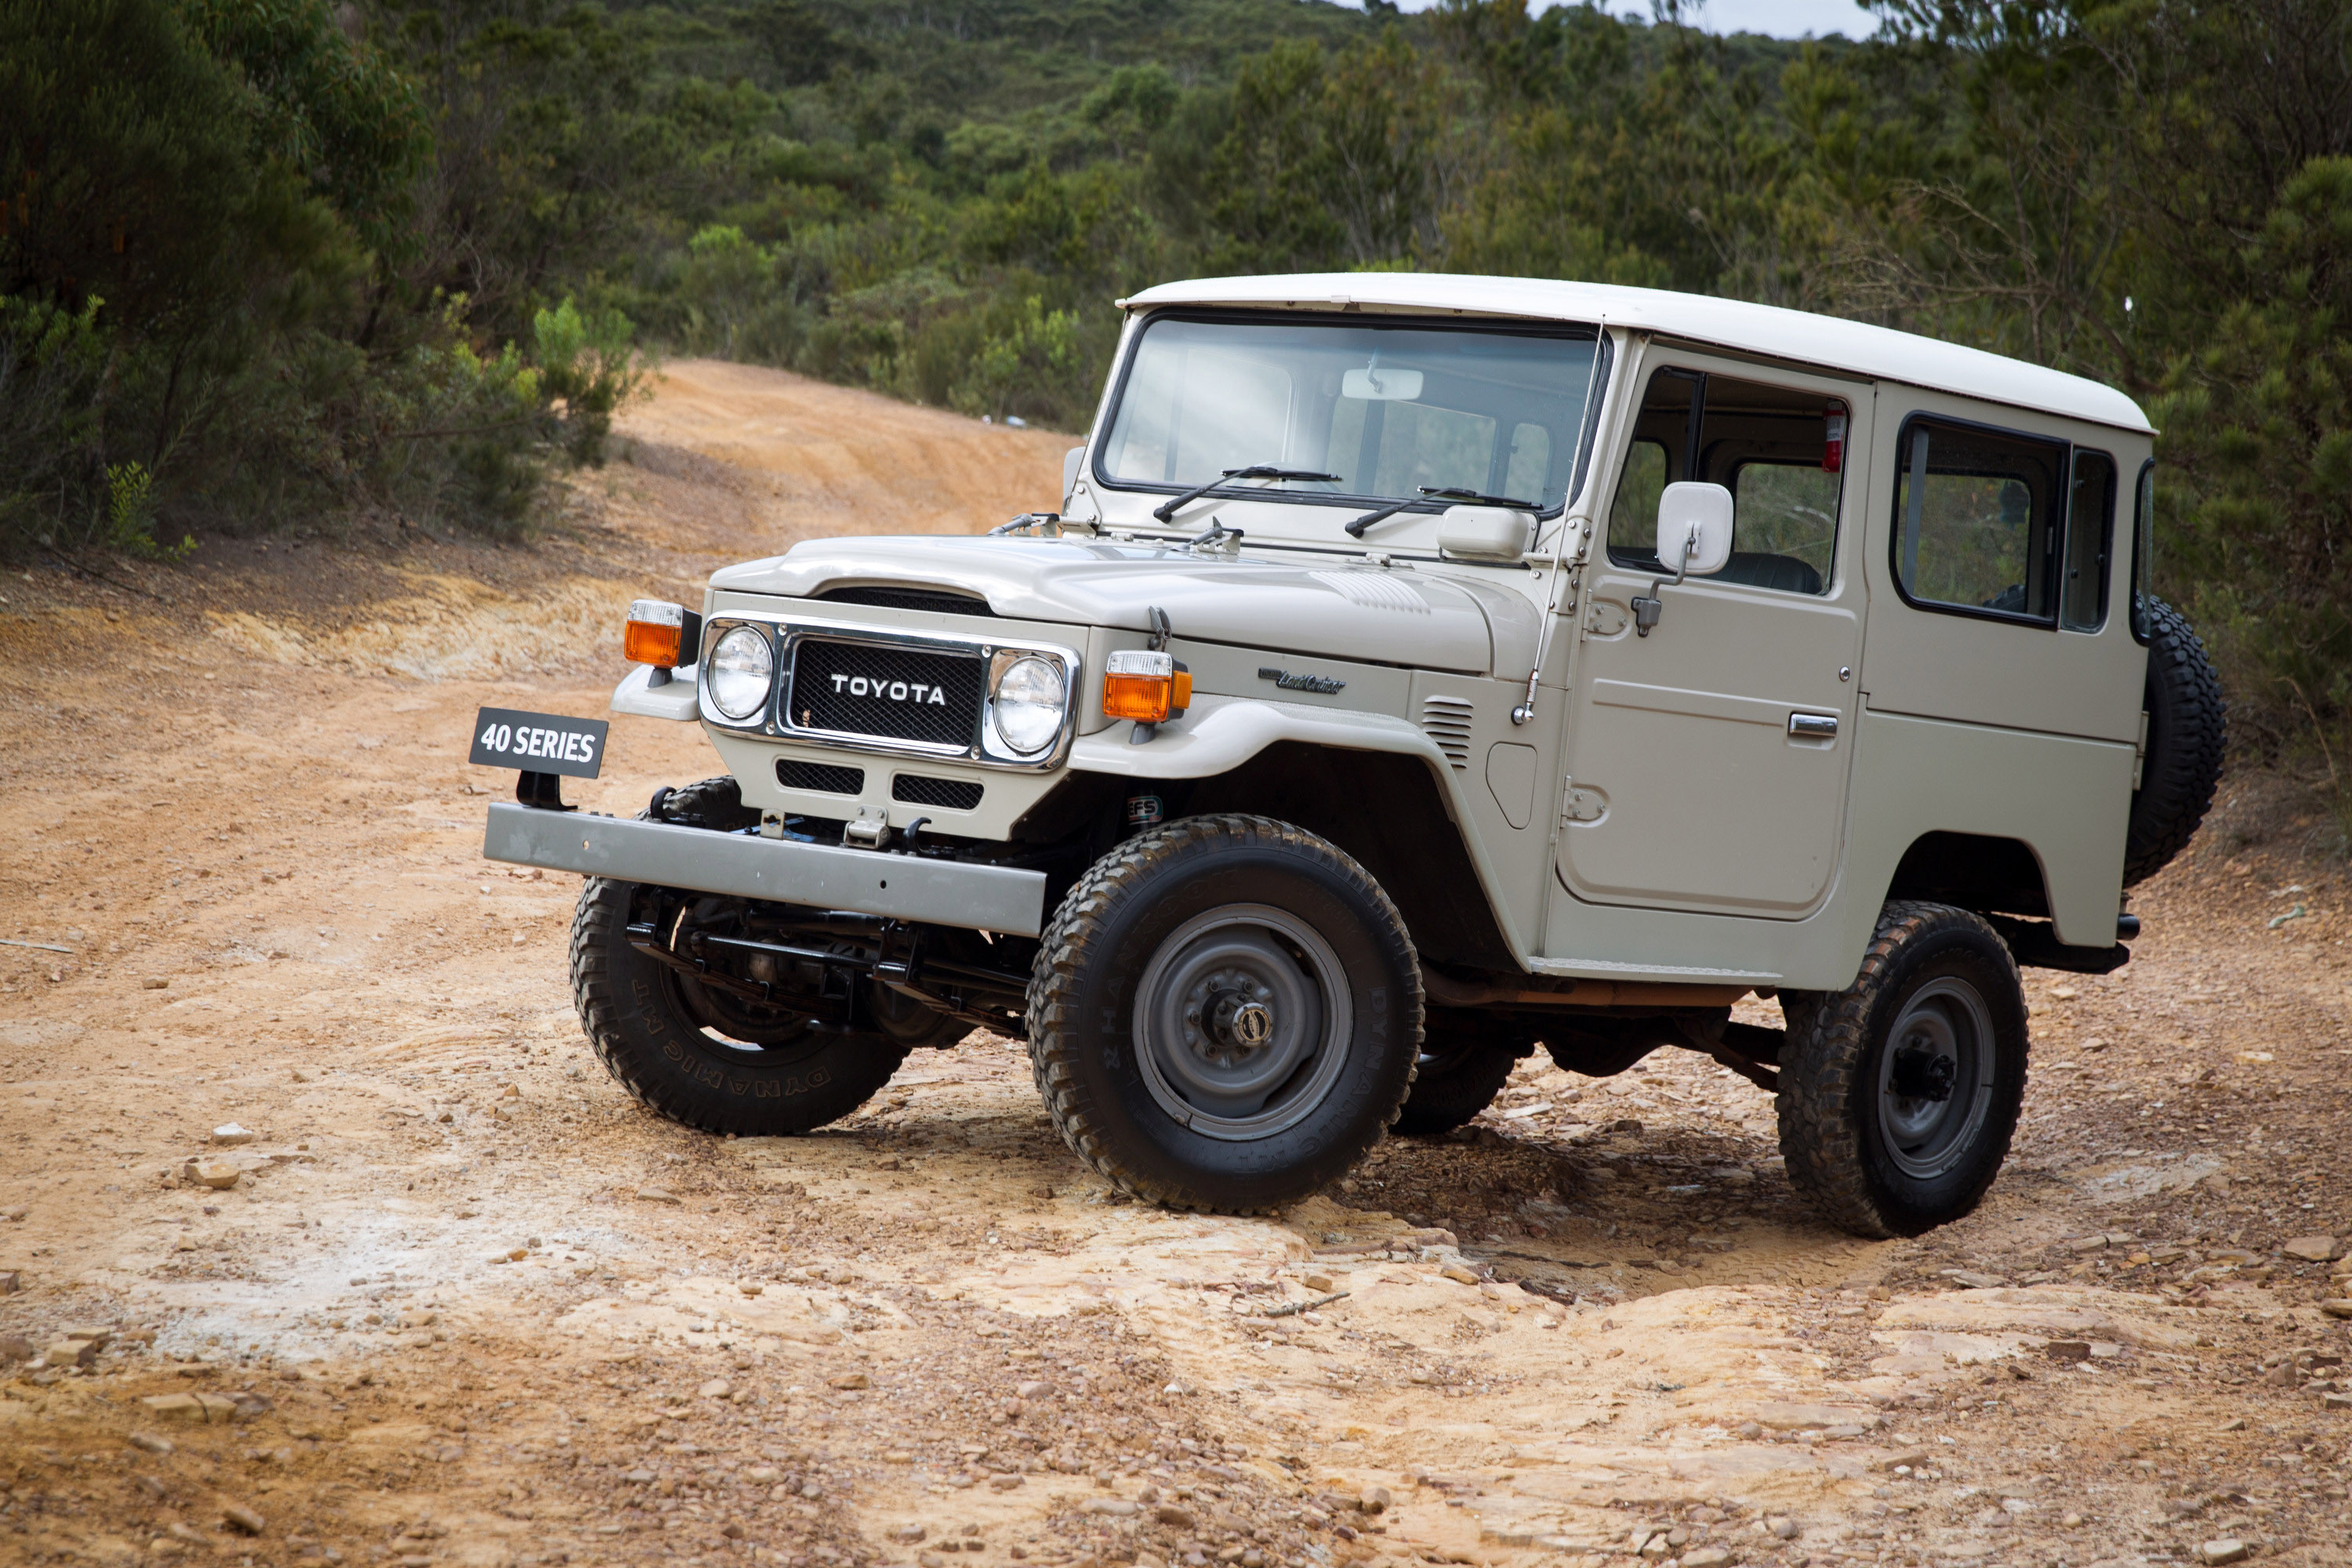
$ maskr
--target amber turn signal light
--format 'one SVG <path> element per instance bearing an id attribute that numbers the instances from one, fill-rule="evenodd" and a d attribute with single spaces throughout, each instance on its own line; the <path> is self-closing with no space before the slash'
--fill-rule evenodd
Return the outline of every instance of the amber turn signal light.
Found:
<path id="1" fill-rule="evenodd" d="M 1131 720 L 1142 723 L 1157 723 L 1182 716 L 1192 700 L 1192 678 L 1186 668 L 1164 651 L 1124 650 L 1110 653 L 1106 664 L 1103 710 L 1108 718 Z"/>
<path id="2" fill-rule="evenodd" d="M 631 603 L 625 629 L 625 656 L 629 661 L 667 669 L 692 661 L 698 653 L 701 617 L 674 603 L 641 599 Z"/>

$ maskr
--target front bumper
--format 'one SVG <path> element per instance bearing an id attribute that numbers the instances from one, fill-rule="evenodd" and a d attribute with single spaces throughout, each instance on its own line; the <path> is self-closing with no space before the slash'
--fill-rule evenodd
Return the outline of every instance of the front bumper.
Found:
<path id="1" fill-rule="evenodd" d="M 922 858 L 893 852 L 782 841 L 654 822 L 499 804 L 489 806 L 483 851 L 488 859 L 670 888 L 1022 936 L 1042 933 L 1046 878 L 1043 872 Z"/>

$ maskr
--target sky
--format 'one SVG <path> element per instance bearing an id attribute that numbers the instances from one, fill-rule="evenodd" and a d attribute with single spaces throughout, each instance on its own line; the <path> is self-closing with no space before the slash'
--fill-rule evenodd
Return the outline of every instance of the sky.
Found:
<path id="1" fill-rule="evenodd" d="M 1841 33 L 1851 38 L 1864 38 L 1876 32 L 1876 19 L 1853 0 L 1707 0 L 1696 19 L 1711 31 L 1720 33 L 1745 31 L 1788 38 Z"/>
<path id="2" fill-rule="evenodd" d="M 1704 0 L 1686 8 L 1701 25 L 1717 33 L 1750 32 L 1788 38 L 1841 33 L 1856 40 L 1875 33 L 1877 21 L 1854 0 Z M 1610 11 L 1647 15 L 1647 6 L 1637 0 L 1611 0 Z M 1401 0 L 1404 10 L 1427 9 L 1436 0 Z M 1536 0 L 1534 8 L 1542 9 L 1542 0 Z"/>

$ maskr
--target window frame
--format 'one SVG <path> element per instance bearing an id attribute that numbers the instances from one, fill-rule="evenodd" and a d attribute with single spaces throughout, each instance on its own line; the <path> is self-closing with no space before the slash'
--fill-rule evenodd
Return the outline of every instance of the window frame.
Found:
<path id="1" fill-rule="evenodd" d="M 1910 471 L 1911 437 L 1921 423 L 2053 447 L 2063 455 L 2058 466 L 2060 494 L 2053 503 L 2057 515 L 2049 532 L 2050 542 L 2045 570 L 2054 574 L 2063 567 L 2073 480 L 2073 457 L 2076 444 L 2068 438 L 1920 409 L 1908 413 L 1898 426 L 1894 473 L 1890 483 L 1891 521 L 1886 563 L 1890 579 L 1903 604 L 1916 610 L 2054 632 L 2060 627 L 2063 583 L 2054 578 L 2048 613 L 2040 616 L 1917 597 L 1904 580 L 1902 566 L 1905 503 L 1903 485 Z"/>
<path id="2" fill-rule="evenodd" d="M 1610 394 L 1613 342 L 1600 323 L 1554 322 L 1512 319 L 1466 320 L 1444 316 L 1173 307 L 1153 311 L 1138 323 L 1097 416 L 1102 440 L 1090 439 L 1087 464 L 1092 481 L 1107 489 L 1124 493 L 1177 495 L 1192 487 L 1171 482 L 1113 479 L 1104 469 L 1111 422 L 1122 406 L 1145 335 L 1160 323 L 1178 321 L 1208 324 L 1372 327 L 1377 330 L 1445 331 L 1597 343 L 1598 363 L 1591 371 L 1588 405 L 1575 430 L 1578 447 L 1561 502 L 1536 510 L 1538 521 L 1557 519 L 1577 502 L 1590 476 L 1600 413 Z M 1208 496 L 1337 508 L 1356 511 L 1401 498 L 1334 492 L 1257 489 L 1236 482 L 1206 491 Z M 1409 501 L 1402 510 L 1433 515 L 1451 504 L 1433 497 Z"/>

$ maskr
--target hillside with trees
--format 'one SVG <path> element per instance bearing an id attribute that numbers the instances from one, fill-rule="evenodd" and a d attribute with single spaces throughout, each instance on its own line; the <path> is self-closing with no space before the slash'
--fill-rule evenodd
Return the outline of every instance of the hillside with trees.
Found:
<path id="1" fill-rule="evenodd" d="M 1575 4 L 1529 16 L 1520 0 L 1452 0 L 1415 16 L 1295 0 L 0 0 L 0 547 L 14 554 L 172 552 L 202 536 L 383 513 L 510 534 L 525 528 L 552 468 L 594 460 L 644 353 L 677 351 L 764 363 L 973 414 L 1077 430 L 1088 420 L 1128 291 L 1172 276 L 1306 268 L 1422 268 L 1589 279 L 1717 293 L 1883 321 L 2110 380 L 2145 402 L 2161 430 L 2160 583 L 2212 642 L 2231 682 L 2242 742 L 2352 767 L 2352 6 L 2344 0 L 1874 0 L 1883 31 L 1864 44 L 1715 37 L 1685 24 L 1673 0 L 1637 18 Z"/>

